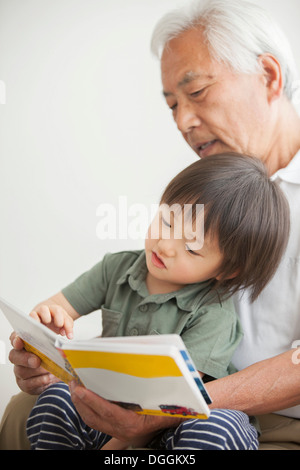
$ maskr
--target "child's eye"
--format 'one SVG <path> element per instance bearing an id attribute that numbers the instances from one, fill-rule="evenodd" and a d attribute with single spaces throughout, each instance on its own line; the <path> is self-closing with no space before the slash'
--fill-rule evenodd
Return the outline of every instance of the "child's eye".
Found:
<path id="1" fill-rule="evenodd" d="M 163 216 L 162 215 L 162 220 L 163 224 L 169 228 L 171 228 L 171 225 L 165 220 Z"/>
<path id="2" fill-rule="evenodd" d="M 196 256 L 199 256 L 199 254 L 190 249 L 188 245 L 184 245 L 186 246 L 186 250 L 190 253 Z"/>

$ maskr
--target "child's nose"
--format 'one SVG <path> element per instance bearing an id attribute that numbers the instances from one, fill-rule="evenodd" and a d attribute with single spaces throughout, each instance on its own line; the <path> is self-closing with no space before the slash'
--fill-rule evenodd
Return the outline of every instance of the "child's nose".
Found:
<path id="1" fill-rule="evenodd" d="M 176 253 L 175 242 L 174 240 L 170 239 L 160 239 L 158 243 L 158 247 L 159 253 L 168 257 L 174 257 Z"/>

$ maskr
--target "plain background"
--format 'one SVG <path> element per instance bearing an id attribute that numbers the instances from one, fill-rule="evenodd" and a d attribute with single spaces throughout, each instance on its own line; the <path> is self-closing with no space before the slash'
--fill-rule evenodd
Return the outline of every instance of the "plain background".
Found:
<path id="1" fill-rule="evenodd" d="M 166 183 L 179 171 L 197 158 L 184 142 L 171 118 L 161 92 L 159 64 L 150 52 L 149 45 L 153 27 L 162 14 L 185 2 L 170 0 L 0 0 L 0 78 L 6 85 L 6 102 L 0 106 L 0 296 L 29 313 L 35 304 L 55 293 L 102 258 L 104 253 L 128 249 L 143 248 L 143 238 L 101 240 L 97 233 L 99 218 L 97 211 L 101 204 L 112 204 L 118 213 L 119 196 L 127 196 L 128 206 L 141 203 L 146 207 L 156 204 Z M 256 0 L 272 12 L 290 39 L 297 61 L 300 66 L 299 30 L 300 0 Z M 0 311 L 0 417 L 12 393 L 17 392 L 12 366 L 8 361 L 10 326 Z M 92 336 L 102 329 L 98 312 L 82 323 L 76 334 Z"/>

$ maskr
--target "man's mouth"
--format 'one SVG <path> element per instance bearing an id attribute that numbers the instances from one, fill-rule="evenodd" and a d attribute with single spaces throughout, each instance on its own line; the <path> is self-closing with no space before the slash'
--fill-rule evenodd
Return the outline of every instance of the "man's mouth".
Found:
<path id="1" fill-rule="evenodd" d="M 164 263 L 160 257 L 153 251 L 152 254 L 151 260 L 154 266 L 155 266 L 160 269 L 165 269 L 166 267 Z"/>
<path id="2" fill-rule="evenodd" d="M 212 140 L 199 144 L 201 145 L 196 145 L 194 148 L 200 157 L 201 158 L 203 158 L 209 155 L 213 150 L 213 148 L 217 142 L 217 140 Z"/>

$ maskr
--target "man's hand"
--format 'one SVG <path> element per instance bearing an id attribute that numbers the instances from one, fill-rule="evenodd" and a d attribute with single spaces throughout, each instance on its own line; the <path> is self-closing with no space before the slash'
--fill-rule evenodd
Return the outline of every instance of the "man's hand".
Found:
<path id="1" fill-rule="evenodd" d="M 131 442 L 135 442 L 137 438 L 145 437 L 146 441 L 148 436 L 150 441 L 153 433 L 166 428 L 178 426 L 184 419 L 179 418 L 142 415 L 136 413 L 130 410 L 125 409 L 117 405 L 107 401 L 91 391 L 72 382 L 70 385 L 71 397 L 75 407 L 85 423 L 92 428 L 100 431 L 122 441 Z"/>
<path id="2" fill-rule="evenodd" d="M 17 384 L 21 390 L 29 394 L 38 395 L 51 384 L 60 381 L 57 378 L 40 366 L 41 360 L 35 355 L 25 351 L 23 342 L 14 331 L 9 338 L 13 347 L 9 354 L 9 359 L 14 365 L 14 371 Z"/>

